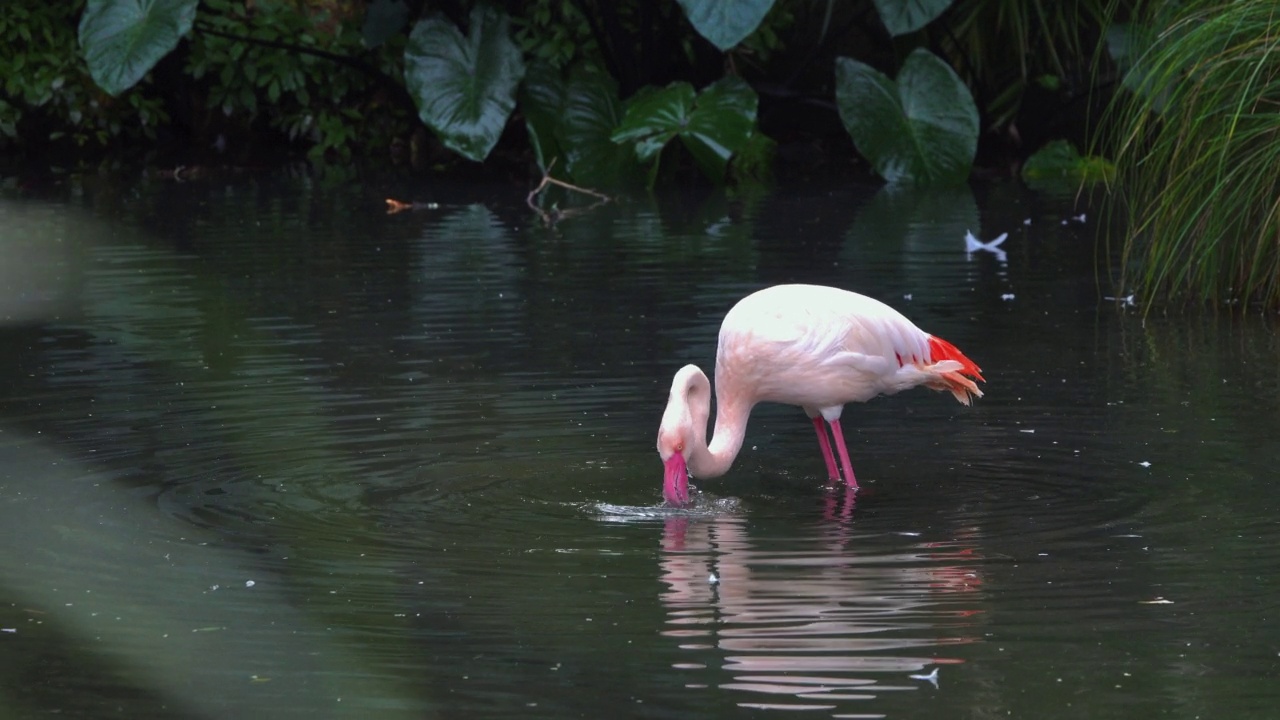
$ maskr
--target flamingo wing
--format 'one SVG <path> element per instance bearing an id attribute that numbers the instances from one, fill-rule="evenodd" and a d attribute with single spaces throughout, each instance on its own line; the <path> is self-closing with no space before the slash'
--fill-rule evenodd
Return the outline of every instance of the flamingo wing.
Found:
<path id="1" fill-rule="evenodd" d="M 920 385 L 953 392 L 965 404 L 970 394 L 981 396 L 975 385 L 963 375 L 978 368 L 949 343 L 924 332 L 896 310 L 872 298 L 835 288 L 805 285 L 773 286 L 742 299 L 730 312 L 722 325 L 717 363 L 717 384 L 727 383 L 737 392 L 750 394 L 753 401 L 772 401 L 831 411 L 848 402 L 864 402 L 880 394 L 891 394 Z"/>

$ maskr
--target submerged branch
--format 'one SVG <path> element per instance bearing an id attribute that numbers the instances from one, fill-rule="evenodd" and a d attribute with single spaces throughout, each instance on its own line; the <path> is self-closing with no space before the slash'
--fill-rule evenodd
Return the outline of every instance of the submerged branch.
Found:
<path id="1" fill-rule="evenodd" d="M 553 159 L 544 171 L 541 182 L 528 195 L 526 201 L 528 206 L 540 216 L 546 226 L 551 227 L 561 220 L 570 217 L 587 213 L 604 204 L 612 202 L 613 198 L 593 189 L 581 187 L 552 177 L 550 173 L 557 159 Z M 562 210 L 554 207 L 550 212 L 537 206 L 534 199 L 549 185 L 555 185 L 568 190 L 590 195 L 599 199 L 587 207 Z"/>

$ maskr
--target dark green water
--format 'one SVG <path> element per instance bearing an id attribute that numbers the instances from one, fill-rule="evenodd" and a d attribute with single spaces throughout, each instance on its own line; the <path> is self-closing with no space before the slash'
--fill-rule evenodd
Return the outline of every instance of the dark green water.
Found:
<path id="1" fill-rule="evenodd" d="M 53 189 L 53 198 L 0 201 L 0 718 L 677 718 L 774 717 L 998 718 L 1274 717 L 1280 656 L 1277 337 L 1263 318 L 1140 317 L 1099 297 L 1094 276 L 1096 223 L 1068 202 L 999 183 L 961 192 L 899 195 L 851 186 L 780 192 L 746 202 L 714 196 L 613 204 L 548 230 L 526 209 L 521 188 L 322 187 L 294 180 Z M 987 396 L 970 409 L 923 389 L 846 409 L 844 426 L 864 493 L 829 489 L 810 426 L 797 408 L 759 407 L 738 462 L 725 478 L 703 482 L 695 511 L 664 511 L 654 437 L 672 372 L 688 361 L 711 368 L 719 319 L 738 297 L 764 285 L 796 281 L 841 285 L 884 300 L 960 347 L 984 368 Z M 1006 256 L 964 250 L 967 228 L 987 239 L 1007 230 Z M 439 204 L 386 216 L 385 195 Z"/>

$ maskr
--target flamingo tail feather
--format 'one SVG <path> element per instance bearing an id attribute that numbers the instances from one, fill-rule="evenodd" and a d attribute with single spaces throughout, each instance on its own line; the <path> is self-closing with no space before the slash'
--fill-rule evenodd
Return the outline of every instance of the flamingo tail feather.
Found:
<path id="1" fill-rule="evenodd" d="M 931 361 L 936 369 L 937 383 L 926 383 L 932 389 L 951 392 L 961 404 L 970 405 L 972 398 L 984 396 L 974 380 L 985 382 L 979 367 L 956 347 L 944 339 L 931 335 L 928 340 Z"/>

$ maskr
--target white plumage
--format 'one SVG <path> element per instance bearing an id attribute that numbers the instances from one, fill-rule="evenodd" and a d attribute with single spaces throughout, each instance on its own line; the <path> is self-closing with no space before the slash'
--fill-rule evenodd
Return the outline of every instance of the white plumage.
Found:
<path id="1" fill-rule="evenodd" d="M 982 380 L 979 368 L 950 343 L 922 331 L 896 310 L 872 298 L 836 288 L 810 285 L 778 285 L 758 291 L 740 300 L 726 315 L 721 327 L 716 364 L 717 419 L 710 446 L 705 441 L 710 409 L 710 385 L 703 371 L 689 364 L 676 373 L 658 435 L 657 447 L 665 466 L 664 497 L 673 505 L 687 502 L 687 473 L 710 478 L 726 473 L 742 444 L 749 415 L 756 402 L 776 402 L 801 406 L 813 421 L 830 477 L 840 476 L 822 420 L 828 422 L 850 487 L 857 488 L 839 422 L 843 405 L 922 385 L 951 392 L 964 405 L 982 394 L 971 378 Z"/>

